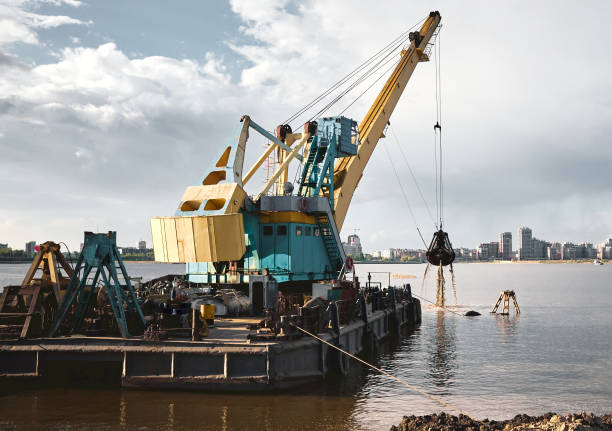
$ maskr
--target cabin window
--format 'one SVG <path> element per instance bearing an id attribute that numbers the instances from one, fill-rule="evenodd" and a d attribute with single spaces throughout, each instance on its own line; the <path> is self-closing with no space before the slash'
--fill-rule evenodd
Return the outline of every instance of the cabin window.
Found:
<path id="1" fill-rule="evenodd" d="M 264 226 L 263 229 L 263 233 L 266 237 L 267 236 L 273 235 L 273 227 L 271 226 Z"/>
<path id="2" fill-rule="evenodd" d="M 320 229 L 317 227 L 315 227 L 314 230 L 314 236 L 320 236 Z"/>
<path id="3" fill-rule="evenodd" d="M 302 236 L 302 226 L 296 226 L 296 236 Z"/>
<path id="4" fill-rule="evenodd" d="M 287 235 L 287 226 L 285 225 L 281 225 L 277 226 L 277 235 L 282 236 L 283 236 Z"/>
<path id="5" fill-rule="evenodd" d="M 305 236 L 311 236 L 311 228 L 310 226 L 306 226 L 305 229 Z"/>

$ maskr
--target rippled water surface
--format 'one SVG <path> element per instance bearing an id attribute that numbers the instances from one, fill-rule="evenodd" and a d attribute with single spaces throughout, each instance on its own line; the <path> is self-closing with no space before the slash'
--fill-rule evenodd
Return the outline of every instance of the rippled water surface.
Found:
<path id="1" fill-rule="evenodd" d="M 552 410 L 561 412 L 585 410 L 599 413 L 612 412 L 612 265 L 597 266 L 588 264 L 457 264 L 456 268 L 459 311 L 473 309 L 483 313 L 480 317 L 469 318 L 423 305 L 423 324 L 414 332 L 386 345 L 375 364 L 478 418 L 508 418 L 520 412 L 539 414 Z M 34 389 L 0 394 L 0 428 L 89 429 L 251 429 L 255 430 L 312 429 L 387 429 L 408 414 L 421 414 L 441 410 L 439 405 L 384 376 L 353 363 L 349 378 L 318 383 L 289 392 L 261 395 L 93 389 Z M 357 274 L 365 281 L 368 271 L 388 271 L 392 274 L 415 275 L 418 279 L 392 278 L 397 284 L 410 281 L 415 293 L 434 298 L 433 280 L 427 280 L 422 288 L 423 265 L 357 265 Z M 502 289 L 515 289 L 522 312 L 520 316 L 495 316 L 488 313 Z M 182 265 L 128 264 L 129 275 L 149 278 L 183 271 Z M 0 285 L 18 283 L 28 265 L 0 265 Z M 447 302 L 453 301 L 448 282 Z M 373 274 L 380 279 L 388 278 L 383 274 Z"/>

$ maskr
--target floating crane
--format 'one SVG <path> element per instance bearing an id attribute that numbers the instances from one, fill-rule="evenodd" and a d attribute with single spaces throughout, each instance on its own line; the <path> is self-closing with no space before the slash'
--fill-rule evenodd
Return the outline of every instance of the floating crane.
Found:
<path id="1" fill-rule="evenodd" d="M 380 139 L 403 92 L 418 63 L 428 61 L 432 38 L 440 27 L 441 15 L 436 11 L 430 13 L 419 30 L 410 33 L 396 66 L 360 124 L 345 116 L 323 117 L 307 121 L 302 130 L 293 131 L 289 124 L 278 125 L 275 136 L 247 115 L 242 116 L 232 136 L 196 184 L 187 187 L 173 216 L 152 218 L 151 225 L 156 262 L 186 263 L 187 280 L 194 282 L 223 284 L 260 282 L 304 284 L 308 286 L 314 281 L 340 278 L 347 267 L 347 261 L 339 235 L 352 199 L 367 164 Z M 278 156 L 278 167 L 255 197 L 248 196 L 244 188 L 275 150 Z M 263 135 L 271 143 L 251 168 L 244 170 L 244 156 L 249 135 L 254 132 Z M 296 160 L 301 162 L 299 180 L 295 185 L 289 182 L 289 164 Z M 275 186 L 277 192 L 273 196 L 269 191 Z"/>

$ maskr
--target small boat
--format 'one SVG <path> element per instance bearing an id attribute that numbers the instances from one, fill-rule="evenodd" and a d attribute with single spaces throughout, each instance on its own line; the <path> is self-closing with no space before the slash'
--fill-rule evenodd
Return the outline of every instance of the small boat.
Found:
<path id="1" fill-rule="evenodd" d="M 597 258 L 595 260 L 594 258 L 593 264 L 596 265 L 603 265 L 604 263 L 600 260 Z"/>

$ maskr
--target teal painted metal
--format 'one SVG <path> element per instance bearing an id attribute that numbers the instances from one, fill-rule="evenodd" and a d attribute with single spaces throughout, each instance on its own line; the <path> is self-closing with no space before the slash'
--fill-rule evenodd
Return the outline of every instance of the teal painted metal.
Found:
<path id="1" fill-rule="evenodd" d="M 316 220 L 314 224 L 301 223 L 260 223 L 260 213 L 255 210 L 242 209 L 243 215 L 246 251 L 241 263 L 243 274 L 258 273 L 265 269 L 279 282 L 298 280 L 321 280 L 335 278 L 342 265 L 341 244 L 334 234 L 331 223 L 335 223 L 324 213 L 310 213 Z M 351 119 L 341 116 L 318 119 L 316 131 L 309 143 L 308 151 L 304 158 L 298 157 L 303 163 L 297 196 L 308 197 L 327 196 L 330 208 L 334 208 L 334 165 L 337 158 L 351 156 L 357 154 L 357 123 Z M 225 283 L 228 279 L 227 274 L 218 274 L 212 263 L 186 263 L 187 279 L 192 282 L 211 283 Z M 288 147 L 256 123 L 249 119 L 248 126 L 288 151 Z M 225 211 L 204 211 L 205 201 L 196 212 L 187 212 L 177 211 L 175 215 L 204 215 L 217 214 Z M 233 162 L 231 159 L 224 168 L 226 177 L 231 179 Z M 234 133 L 233 141 L 223 151 L 231 147 L 231 155 L 235 154 L 236 136 L 240 133 Z M 240 282 L 244 281 L 244 277 L 240 276 Z M 204 183 L 204 176 L 199 182 Z M 241 120 L 241 127 L 245 127 Z"/>
<path id="2" fill-rule="evenodd" d="M 55 336 L 71 307 L 76 303 L 76 311 L 72 326 L 72 332 L 76 331 L 81 325 L 93 296 L 100 288 L 106 288 L 106 292 L 121 334 L 123 338 L 128 338 L 130 335 L 128 330 L 125 307 L 127 311 L 136 313 L 144 328 L 145 320 L 116 244 L 116 232 L 100 233 L 85 232 L 84 246 L 64 296 L 51 331 L 50 336 Z M 89 285 L 89 289 L 84 289 L 88 284 L 88 276 L 95 270 L 93 280 Z M 120 284 L 118 269 L 121 273 L 125 285 Z M 98 283 L 101 276 L 102 287 Z"/>
<path id="3" fill-rule="evenodd" d="M 301 178 L 298 191 L 298 196 L 318 196 L 322 193 L 328 196 L 331 208 L 334 208 L 334 164 L 336 158 L 351 156 L 357 154 L 357 144 L 353 143 L 357 138 L 357 124 L 354 120 L 340 116 L 317 119 L 317 133 L 310 145 L 307 157 L 303 164 Z"/>
<path id="4" fill-rule="evenodd" d="M 217 183 L 234 182 L 236 174 L 234 172 L 236 157 L 242 157 L 242 155 L 238 155 L 238 146 L 241 133 L 244 125 L 242 120 L 235 128 L 231 138 L 229 138 L 218 157 L 214 158 L 212 163 L 195 185 L 204 185 L 208 176 L 214 173 L 219 173 L 223 175 L 223 179 Z M 227 207 L 230 203 L 229 201 L 225 202 L 223 206 L 216 210 L 204 210 L 209 200 L 203 200 L 197 209 L 185 211 L 179 207 L 175 212 L 175 216 L 195 216 L 221 214 L 225 214 Z M 227 161 L 220 167 L 219 163 L 227 152 Z M 238 162 L 242 165 L 242 159 Z M 241 172 L 240 174 L 240 185 L 241 183 Z"/>
<path id="5" fill-rule="evenodd" d="M 258 215 L 245 214 L 245 236 L 247 244 L 247 251 L 244 258 L 244 267 L 245 271 L 251 270 L 256 273 L 265 268 L 278 282 L 329 279 L 337 276 L 337 265 L 331 263 L 323 238 L 323 230 L 318 224 L 298 223 L 258 223 Z M 211 264 L 187 263 L 188 280 L 193 282 L 206 283 L 223 283 L 226 278 L 224 274 L 215 274 Z"/>
<path id="6" fill-rule="evenodd" d="M 289 147 L 283 142 L 259 125 L 252 120 L 250 122 L 250 127 L 255 130 L 263 136 L 272 141 L 284 149 L 287 153 L 291 152 L 291 148 Z M 298 155 L 294 156 L 301 161 L 303 160 L 302 156 L 298 154 Z"/>

